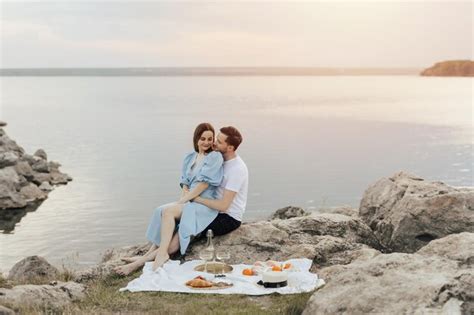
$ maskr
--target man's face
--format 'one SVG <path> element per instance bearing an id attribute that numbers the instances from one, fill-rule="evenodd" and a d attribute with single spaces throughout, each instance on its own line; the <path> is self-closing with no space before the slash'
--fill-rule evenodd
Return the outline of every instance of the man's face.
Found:
<path id="1" fill-rule="evenodd" d="M 226 141 L 227 137 L 227 135 L 220 133 L 219 133 L 216 138 L 215 146 L 215 150 L 220 152 L 223 154 L 228 152 L 229 146 Z"/>

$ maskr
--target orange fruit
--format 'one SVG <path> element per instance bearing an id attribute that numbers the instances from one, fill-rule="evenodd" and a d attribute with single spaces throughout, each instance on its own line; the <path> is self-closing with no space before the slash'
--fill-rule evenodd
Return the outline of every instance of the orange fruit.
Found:
<path id="1" fill-rule="evenodd" d="M 291 263 L 286 263 L 283 268 L 284 269 L 290 269 L 292 267 Z"/>
<path id="2" fill-rule="evenodd" d="M 282 268 L 279 266 L 273 266 L 272 269 L 272 271 L 282 271 Z"/>
<path id="3" fill-rule="evenodd" d="M 252 269 L 245 269 L 242 271 L 243 275 L 250 276 L 254 275 L 253 274 L 253 273 Z"/>

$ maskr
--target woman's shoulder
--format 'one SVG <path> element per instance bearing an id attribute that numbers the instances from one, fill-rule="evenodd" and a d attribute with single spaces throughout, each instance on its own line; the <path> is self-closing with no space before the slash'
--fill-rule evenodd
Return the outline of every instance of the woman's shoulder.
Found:
<path id="1" fill-rule="evenodd" d="M 195 155 L 196 154 L 198 154 L 194 151 L 192 151 L 188 153 L 184 156 L 184 161 L 188 161 L 192 159 Z"/>

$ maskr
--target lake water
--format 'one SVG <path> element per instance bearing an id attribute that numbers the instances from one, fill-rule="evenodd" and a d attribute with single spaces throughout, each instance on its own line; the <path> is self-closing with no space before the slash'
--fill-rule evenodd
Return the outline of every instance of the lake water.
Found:
<path id="1" fill-rule="evenodd" d="M 0 234 L 0 271 L 5 272 L 17 261 L 29 255 L 41 255 L 57 266 L 62 263 L 84 266 L 96 263 L 105 249 L 145 242 L 145 231 L 152 212 L 157 205 L 176 200 L 179 193 L 178 181 L 183 156 L 192 149 L 192 133 L 198 122 L 209 121 L 216 127 L 232 124 L 241 130 L 245 140 L 238 151 L 250 170 L 249 198 L 244 220 L 249 221 L 266 217 L 278 208 L 293 205 L 315 210 L 321 207 L 345 205 L 357 207 L 366 187 L 381 177 L 405 170 L 430 180 L 439 180 L 455 186 L 473 186 L 472 78 L 440 78 L 409 76 L 356 76 L 272 77 L 256 76 L 204 77 L 1 77 L 1 119 L 8 122 L 6 132 L 31 154 L 39 148 L 45 149 L 50 160 L 60 161 L 63 170 L 75 179 L 66 186 L 58 187 L 36 211 L 27 213 L 14 227 Z"/>

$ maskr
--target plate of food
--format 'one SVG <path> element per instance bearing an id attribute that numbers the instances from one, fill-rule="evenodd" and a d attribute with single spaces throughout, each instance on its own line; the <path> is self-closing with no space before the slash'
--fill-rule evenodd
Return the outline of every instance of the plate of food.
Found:
<path id="1" fill-rule="evenodd" d="M 229 281 L 217 281 L 219 282 L 210 281 L 201 276 L 198 276 L 186 282 L 185 285 L 189 288 L 197 290 L 212 290 L 225 289 L 233 286 L 233 284 Z"/>

